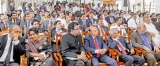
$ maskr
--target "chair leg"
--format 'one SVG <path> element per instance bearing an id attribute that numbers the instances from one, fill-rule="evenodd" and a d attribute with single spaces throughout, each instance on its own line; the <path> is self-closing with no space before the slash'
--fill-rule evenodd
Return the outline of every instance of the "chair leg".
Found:
<path id="1" fill-rule="evenodd" d="M 57 55 L 59 59 L 59 66 L 62 66 L 63 62 L 63 61 L 62 57 L 60 53 L 57 53 Z"/>

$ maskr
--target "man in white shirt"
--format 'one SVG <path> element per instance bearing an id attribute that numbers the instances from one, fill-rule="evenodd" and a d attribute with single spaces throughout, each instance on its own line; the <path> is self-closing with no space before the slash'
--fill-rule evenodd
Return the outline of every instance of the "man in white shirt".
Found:
<path id="1" fill-rule="evenodd" d="M 123 25 L 120 24 L 122 24 L 122 20 L 119 16 L 118 18 L 117 16 L 116 21 L 114 25 L 111 25 L 110 29 L 113 30 L 111 29 L 115 29 L 122 32 L 120 33 L 123 35 L 125 35 L 126 31 Z"/>
<path id="2" fill-rule="evenodd" d="M 94 3 L 92 3 L 92 9 L 96 10 L 96 7 Z"/>
<path id="3" fill-rule="evenodd" d="M 136 14 L 135 13 L 131 13 L 131 17 L 128 21 L 128 27 L 131 29 L 136 29 L 137 28 L 137 24 L 140 22 L 136 22 Z"/>
<path id="4" fill-rule="evenodd" d="M 152 39 L 157 46 L 160 47 L 160 36 L 158 31 L 155 26 L 151 23 L 149 17 L 144 17 L 144 23 L 146 27 L 148 32 L 150 32 L 150 33 L 152 37 Z"/>
<path id="5" fill-rule="evenodd" d="M 140 17 L 138 16 L 142 13 L 141 12 L 140 10 L 136 12 L 137 17 L 136 20 L 138 22 L 140 22 Z"/>
<path id="6" fill-rule="evenodd" d="M 59 15 L 58 13 L 58 18 L 55 20 L 59 20 L 63 25 L 66 25 L 66 20 L 64 18 L 64 13 L 62 11 Z"/>

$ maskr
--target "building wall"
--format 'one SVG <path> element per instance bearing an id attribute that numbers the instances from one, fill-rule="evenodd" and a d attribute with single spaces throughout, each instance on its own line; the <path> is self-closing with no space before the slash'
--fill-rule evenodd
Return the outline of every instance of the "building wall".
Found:
<path id="1" fill-rule="evenodd" d="M 156 7 L 155 12 L 156 13 L 160 13 L 160 3 L 159 5 L 160 1 L 160 0 L 156 0 L 156 4 L 155 9 Z"/>

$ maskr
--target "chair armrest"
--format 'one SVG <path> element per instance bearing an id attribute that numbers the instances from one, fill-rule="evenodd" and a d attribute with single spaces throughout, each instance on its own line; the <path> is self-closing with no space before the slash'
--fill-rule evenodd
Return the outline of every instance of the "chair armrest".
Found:
<path id="1" fill-rule="evenodd" d="M 115 58 L 113 56 L 117 55 L 116 54 L 116 52 L 115 52 L 110 48 L 108 48 L 109 56 L 110 56 L 111 54 L 112 58 Z"/>
<path id="2" fill-rule="evenodd" d="M 121 55 L 121 53 L 116 49 L 110 49 L 115 52 L 116 52 L 115 58 L 116 56 L 116 61 L 119 62 L 119 58 Z"/>
<path id="3" fill-rule="evenodd" d="M 146 53 L 146 51 L 140 48 L 134 48 L 134 49 L 136 53 L 136 55 L 140 56 L 140 54 L 143 58 Z"/>
<path id="4" fill-rule="evenodd" d="M 26 54 L 20 56 L 20 66 L 28 66 L 28 58 L 24 55 Z"/>
<path id="5" fill-rule="evenodd" d="M 86 51 L 86 55 L 88 59 L 91 59 L 92 58 L 92 54 L 88 51 Z"/>

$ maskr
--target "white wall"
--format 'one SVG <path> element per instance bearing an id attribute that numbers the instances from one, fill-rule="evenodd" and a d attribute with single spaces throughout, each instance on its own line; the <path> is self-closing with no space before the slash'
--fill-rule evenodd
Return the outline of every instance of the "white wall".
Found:
<path id="1" fill-rule="evenodd" d="M 160 13 L 160 0 L 156 0 L 155 12 L 156 13 Z"/>
<path id="2" fill-rule="evenodd" d="M 1 4 L 0 6 L 0 13 L 2 13 L 2 6 Z M 0 5 L 1 3 L 1 2 L 0 0 Z"/>

